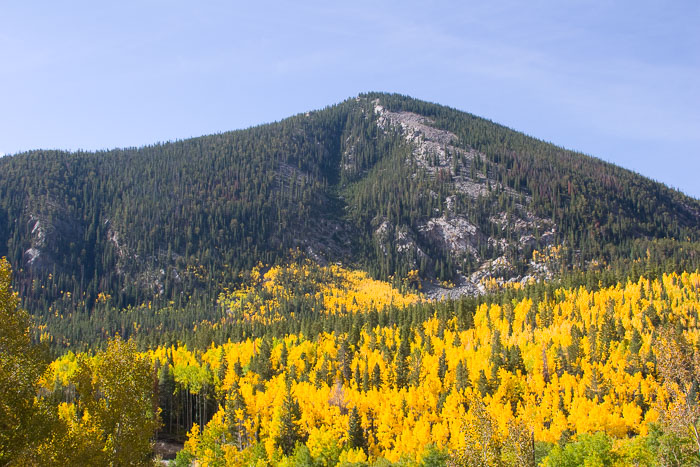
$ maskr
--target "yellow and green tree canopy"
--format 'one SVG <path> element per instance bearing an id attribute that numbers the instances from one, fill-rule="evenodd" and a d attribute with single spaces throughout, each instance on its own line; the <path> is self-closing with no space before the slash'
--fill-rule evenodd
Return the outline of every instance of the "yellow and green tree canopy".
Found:
<path id="1" fill-rule="evenodd" d="M 325 332 L 312 337 L 293 333 L 280 338 L 265 337 L 215 345 L 201 351 L 176 345 L 149 350 L 149 358 L 168 375 L 172 392 L 194 402 L 193 426 L 181 457 L 207 464 L 245 464 L 260 459 L 289 466 L 305 456 L 318 462 L 375 462 L 379 459 L 396 462 L 450 454 L 454 462 L 470 465 L 527 465 L 536 456 L 533 446 L 571 445 L 570 451 L 552 451 L 550 465 L 581 452 L 630 461 L 635 456 L 652 456 L 664 451 L 636 441 L 652 439 L 692 459 L 691 431 L 698 421 L 696 358 L 700 362 L 698 318 L 700 307 L 700 273 L 668 274 L 656 280 L 645 279 L 596 290 L 563 287 L 539 297 L 481 304 L 465 311 L 456 306 L 452 319 L 441 319 L 435 314 L 411 325 L 365 323 L 346 332 Z M 669 358 L 682 362 L 687 371 L 673 371 Z M 438 304 L 413 305 L 430 309 Z M 208 417 L 201 417 L 203 408 L 210 411 Z"/>

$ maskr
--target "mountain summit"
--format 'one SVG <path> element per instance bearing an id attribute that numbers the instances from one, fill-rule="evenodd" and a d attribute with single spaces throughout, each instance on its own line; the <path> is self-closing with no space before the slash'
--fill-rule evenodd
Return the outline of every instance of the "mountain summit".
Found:
<path id="1" fill-rule="evenodd" d="M 298 251 L 319 263 L 340 262 L 362 268 L 379 278 L 412 278 L 430 294 L 478 293 L 488 280 L 519 281 L 554 275 L 568 268 L 586 269 L 622 259 L 639 258 L 658 243 L 700 240 L 700 201 L 637 174 L 592 157 L 565 150 L 465 112 L 395 94 L 369 93 L 320 110 L 253 128 L 146 147 L 94 152 L 34 151 L 0 159 L 0 256 L 7 256 L 16 271 L 20 293 L 30 311 L 46 313 L 51 309 L 82 309 L 89 313 L 98 303 L 109 301 L 116 309 L 151 302 L 183 304 L 197 298 L 209 300 L 259 262 L 270 264 L 282 262 Z M 674 244 L 664 244 L 665 255 L 677 254 Z"/>

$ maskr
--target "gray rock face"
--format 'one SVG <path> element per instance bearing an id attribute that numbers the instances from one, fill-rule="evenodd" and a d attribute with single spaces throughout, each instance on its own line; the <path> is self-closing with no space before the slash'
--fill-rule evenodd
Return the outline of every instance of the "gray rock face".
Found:
<path id="1" fill-rule="evenodd" d="M 61 268 L 64 266 L 61 256 L 63 252 L 60 245 L 71 242 L 75 244 L 81 240 L 84 232 L 84 226 L 64 207 L 49 200 L 41 205 L 27 205 L 25 209 L 28 229 L 30 233 L 30 246 L 24 253 L 24 267 L 33 272 L 50 271 L 55 267 Z"/>
<path id="2" fill-rule="evenodd" d="M 518 273 L 511 260 L 514 255 L 528 254 L 535 246 L 552 244 L 556 235 L 557 227 L 552 221 L 537 217 L 522 206 L 529 198 L 501 184 L 481 161 L 486 159 L 485 155 L 461 144 L 456 134 L 434 127 L 432 119 L 410 112 L 393 112 L 386 109 L 377 100 L 373 102 L 377 126 L 385 132 L 397 131 L 413 149 L 405 162 L 434 177 L 449 177 L 452 189 L 444 200 L 446 214 L 420 221 L 414 233 L 408 226 L 394 226 L 385 221 L 381 222 L 373 235 L 385 254 L 388 242 L 395 242 L 397 251 L 407 259 L 426 255 L 425 251 L 437 249 L 448 253 L 457 265 L 457 283 L 448 288 L 438 283 L 424 284 L 428 297 L 439 298 L 485 293 L 485 280 L 493 278 L 502 283 L 542 278 L 551 275 L 546 266 L 529 264 L 525 273 Z M 490 217 L 491 232 L 485 231 L 470 220 L 467 212 L 460 211 L 459 195 L 475 199 L 486 198 L 496 190 L 505 197 L 511 198 L 514 209 L 504 210 Z M 461 266 L 468 259 L 471 266 L 469 272 Z M 430 192 L 432 198 L 438 198 L 438 193 Z"/>
<path id="3" fill-rule="evenodd" d="M 459 216 L 457 217 L 447 217 L 433 218 L 420 225 L 419 230 L 422 235 L 428 241 L 449 252 L 454 256 L 461 259 L 467 255 L 471 255 L 478 258 L 478 244 L 484 237 L 477 227 L 463 217 Z"/>

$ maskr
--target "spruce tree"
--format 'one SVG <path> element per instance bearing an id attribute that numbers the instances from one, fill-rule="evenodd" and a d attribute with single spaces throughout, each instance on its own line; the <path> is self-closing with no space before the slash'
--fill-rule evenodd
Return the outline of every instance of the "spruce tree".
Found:
<path id="1" fill-rule="evenodd" d="M 444 349 L 443 350 L 439 358 L 438 365 L 438 376 L 441 382 L 444 384 L 444 379 L 446 374 L 447 368 L 446 357 L 446 353 Z"/>
<path id="2" fill-rule="evenodd" d="M 365 358 L 365 362 L 363 374 L 363 381 L 362 390 L 366 392 L 370 390 L 371 386 L 371 378 L 368 366 L 367 358 L 366 360 Z"/>
<path id="3" fill-rule="evenodd" d="M 469 385 L 469 379 L 468 370 L 464 364 L 463 360 L 460 360 L 457 365 L 455 371 L 455 385 L 456 389 L 460 391 L 467 388 Z"/>
<path id="4" fill-rule="evenodd" d="M 363 430 L 361 424 L 361 418 L 356 407 L 353 407 L 350 412 L 348 430 L 348 443 L 349 447 L 355 449 L 360 448 L 364 450 L 366 449 L 366 442 Z"/>
<path id="5" fill-rule="evenodd" d="M 266 338 L 262 338 L 260 342 L 258 353 L 254 357 L 250 365 L 251 369 L 258 374 L 263 382 L 269 380 L 274 374 L 271 361 L 271 346 L 269 340 Z"/>
<path id="6" fill-rule="evenodd" d="M 373 369 L 371 379 L 371 383 L 372 387 L 376 389 L 380 389 L 382 384 L 381 370 L 378 364 L 375 364 L 375 365 Z"/>
<path id="7" fill-rule="evenodd" d="M 484 397 L 490 393 L 490 387 L 488 379 L 485 374 L 484 370 L 482 369 L 479 374 L 479 377 L 477 381 L 477 386 L 478 390 L 482 397 Z"/>
<path id="8" fill-rule="evenodd" d="M 290 455 L 294 450 L 296 444 L 305 442 L 306 437 L 300 425 L 301 413 L 301 409 L 297 400 L 293 397 L 291 385 L 288 381 L 286 386 L 286 390 L 280 411 L 278 436 L 275 439 L 275 444 L 280 447 L 284 455 Z"/>
<path id="9" fill-rule="evenodd" d="M 282 371 L 286 368 L 288 359 L 288 351 L 287 346 L 285 342 L 283 342 L 280 356 L 279 365 L 279 370 Z"/>
<path id="10" fill-rule="evenodd" d="M 408 380 L 408 358 L 410 350 L 410 340 L 407 332 L 402 334 L 401 341 L 396 357 L 396 385 L 398 389 L 406 387 Z"/>

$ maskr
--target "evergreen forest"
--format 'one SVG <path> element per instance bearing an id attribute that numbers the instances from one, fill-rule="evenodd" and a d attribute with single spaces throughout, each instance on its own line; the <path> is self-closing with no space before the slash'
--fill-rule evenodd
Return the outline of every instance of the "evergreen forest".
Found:
<path id="1" fill-rule="evenodd" d="M 662 184 L 590 156 L 568 151 L 465 112 L 395 94 L 367 93 L 332 106 L 253 128 L 144 147 L 94 152 L 34 151 L 0 159 L 0 465 L 156 465 L 166 458 L 176 466 L 579 466 L 700 466 L 700 202 Z"/>

